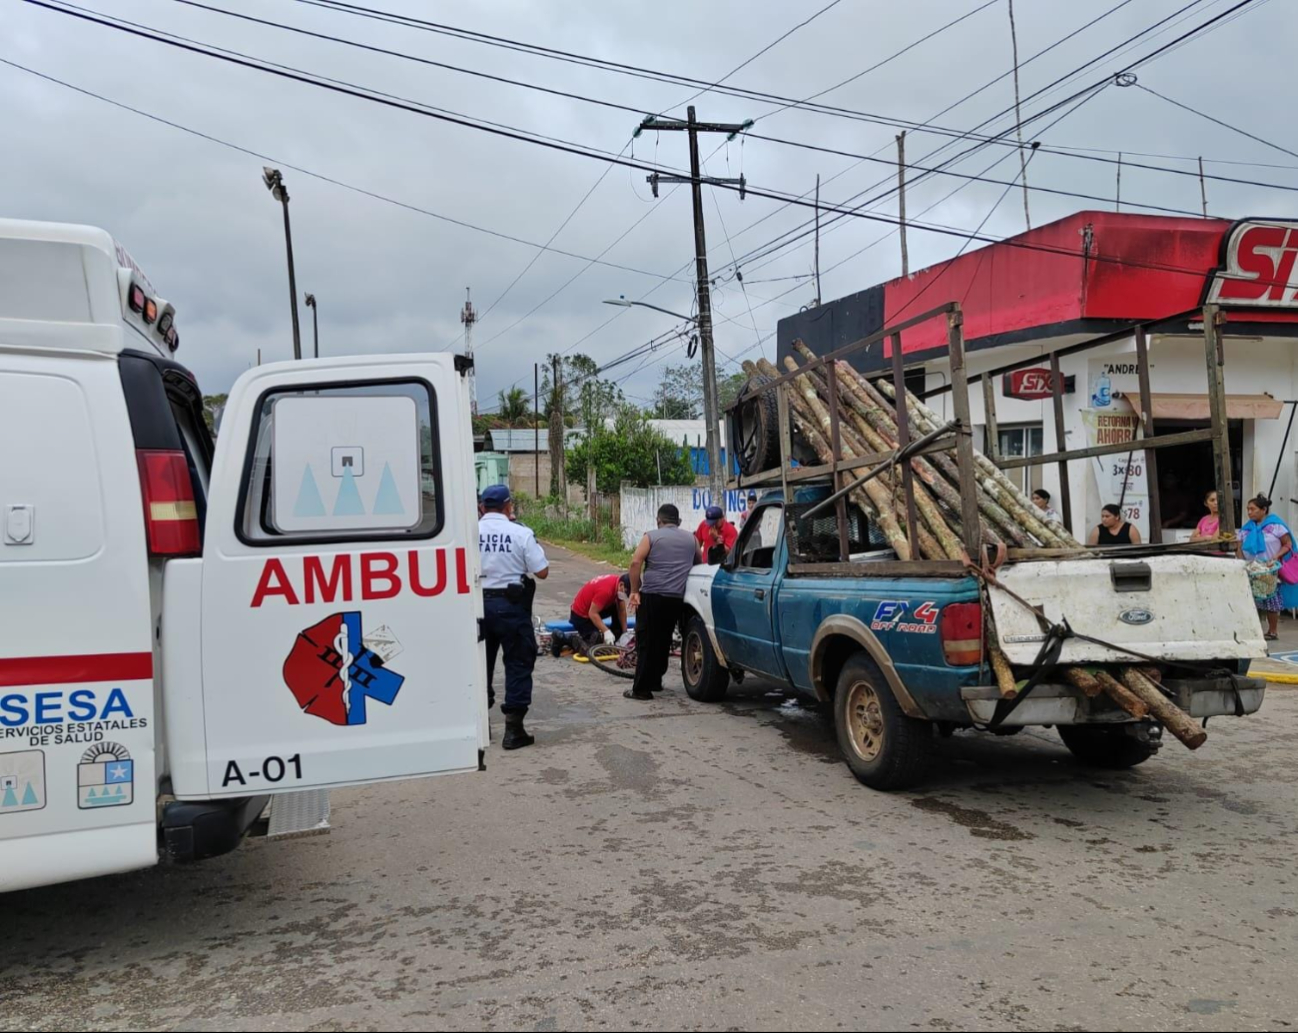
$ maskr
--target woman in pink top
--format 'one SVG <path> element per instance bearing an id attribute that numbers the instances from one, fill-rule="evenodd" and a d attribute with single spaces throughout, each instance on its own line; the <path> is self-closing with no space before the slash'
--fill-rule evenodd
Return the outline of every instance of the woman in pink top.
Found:
<path id="1" fill-rule="evenodd" d="M 1191 537 L 1190 541 L 1204 541 L 1216 538 L 1219 530 L 1218 496 L 1214 489 L 1205 494 L 1204 503 L 1210 512 L 1199 521 L 1194 533 Z"/>

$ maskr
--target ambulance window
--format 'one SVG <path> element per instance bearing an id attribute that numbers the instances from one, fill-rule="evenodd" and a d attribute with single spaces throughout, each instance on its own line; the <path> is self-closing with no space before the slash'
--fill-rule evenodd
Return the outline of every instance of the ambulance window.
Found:
<path id="1" fill-rule="evenodd" d="M 246 470 L 238 532 L 249 545 L 293 541 L 419 538 L 433 537 L 442 527 L 442 509 L 435 399 L 430 387 L 420 380 L 270 391 L 260 401 Z"/>
<path id="2" fill-rule="evenodd" d="M 175 399 L 171 399 L 171 409 L 181 435 L 182 441 L 193 479 L 196 480 L 196 490 L 201 489 L 200 495 L 205 498 L 208 493 L 210 470 L 210 449 L 202 437 L 199 428 L 195 426 L 195 418 L 191 410 L 178 404 Z"/>

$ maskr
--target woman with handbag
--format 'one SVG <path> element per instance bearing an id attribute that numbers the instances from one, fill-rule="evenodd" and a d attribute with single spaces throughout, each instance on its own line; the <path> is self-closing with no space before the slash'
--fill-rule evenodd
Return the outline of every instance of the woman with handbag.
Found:
<path id="1" fill-rule="evenodd" d="M 1298 606 L 1298 555 L 1295 551 L 1292 532 L 1281 518 L 1270 513 L 1272 501 L 1262 494 L 1247 502 L 1248 520 L 1240 530 L 1236 553 L 1250 563 L 1250 577 L 1255 583 L 1254 594 L 1258 611 L 1266 613 L 1268 622 L 1267 641 L 1278 639 L 1278 616 L 1282 610 Z M 1269 589 L 1273 580 L 1274 589 L 1264 594 L 1257 591 L 1260 583 Z"/>

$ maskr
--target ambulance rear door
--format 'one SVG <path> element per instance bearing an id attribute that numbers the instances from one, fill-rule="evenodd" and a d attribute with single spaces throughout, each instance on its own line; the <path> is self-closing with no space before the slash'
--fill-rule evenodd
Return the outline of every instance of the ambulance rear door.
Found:
<path id="1" fill-rule="evenodd" d="M 201 673 L 201 692 L 185 677 L 167 686 L 168 738 L 173 788 L 178 798 L 247 797 L 479 769 L 485 722 L 485 691 L 477 625 L 482 611 L 477 576 L 476 509 L 465 471 L 472 470 L 471 437 L 462 372 L 450 356 L 348 358 L 261 366 L 242 375 L 230 392 L 213 463 L 197 608 L 201 658 L 188 657 L 188 666 Z"/>

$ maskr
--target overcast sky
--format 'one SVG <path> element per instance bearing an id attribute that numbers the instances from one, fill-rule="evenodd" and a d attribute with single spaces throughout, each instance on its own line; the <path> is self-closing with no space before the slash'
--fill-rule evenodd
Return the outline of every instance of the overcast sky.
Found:
<path id="1" fill-rule="evenodd" d="M 461 348 L 459 313 L 467 286 L 482 317 L 476 331 L 480 404 L 488 409 L 503 386 L 532 384 L 532 364 L 551 352 L 575 349 L 604 362 L 678 325 L 668 315 L 601 305 L 624 294 L 685 313 L 694 305 L 689 189 L 667 189 L 655 204 L 642 172 L 509 140 L 188 53 L 14 0 L 0 0 L 0 57 L 278 161 L 289 185 L 299 288 L 319 297 L 321 350 L 327 354 Z M 0 215 L 102 225 L 122 242 L 177 311 L 182 358 L 208 392 L 224 391 L 250 363 L 292 357 L 281 213 L 260 180 L 263 161 L 0 64 L 0 111 L 4 111 Z M 255 24 L 172 0 L 78 0 L 85 8 L 437 108 L 677 169 L 689 164 L 683 133 L 645 134 L 629 145 L 639 116 Z M 615 4 L 593 0 L 434 2 L 355 0 L 359 5 L 418 16 L 475 31 L 714 82 L 829 3 L 752 0 Z M 1253 0 L 1242 17 L 1138 69 L 1140 83 L 1297 151 L 1291 109 L 1298 4 Z M 733 261 L 806 222 L 809 210 L 708 189 L 704 192 L 720 365 L 773 349 L 776 320 L 815 299 L 810 236 L 768 259 L 741 261 L 742 288 Z M 1026 136 L 1052 146 L 1177 156 L 1134 160 L 1191 170 L 1204 155 L 1209 173 L 1298 188 L 1298 160 L 1173 107 L 1140 89 L 1110 86 L 1047 131 L 1055 115 L 1032 122 Z M 638 112 L 678 114 L 695 89 L 616 74 L 321 8 L 302 0 L 204 0 L 215 7 L 632 107 Z M 726 80 L 729 85 L 800 99 L 831 87 L 983 4 L 982 0 L 841 0 Z M 825 104 L 920 123 L 1012 67 L 1007 0 L 997 0 L 955 27 L 819 99 Z M 822 200 L 835 203 L 888 188 L 896 175 L 885 166 L 764 141 L 703 137 L 709 175 L 744 176 L 755 189 L 801 193 L 822 176 Z M 895 156 L 894 127 L 711 93 L 695 100 L 702 120 L 758 120 L 753 132 L 866 155 Z M 899 275 L 900 252 L 887 224 L 845 218 L 821 235 L 822 295 L 830 300 Z M 1025 228 L 1021 191 L 1014 191 L 993 211 L 1004 187 L 974 183 L 920 216 L 965 181 L 931 176 L 908 191 L 910 218 L 1005 237 Z M 1186 5 L 1191 0 L 1129 0 L 1119 11 L 1021 70 L 1024 98 Z M 1016 0 L 1020 59 L 1029 58 L 1121 0 Z M 1189 11 L 1059 91 L 1024 102 L 1032 115 L 1239 2 L 1199 0 Z M 1029 184 L 1113 198 L 1115 165 L 1040 152 L 1028 167 Z M 1121 176 L 1123 200 L 1199 212 L 1198 180 L 1128 167 Z M 1222 217 L 1289 213 L 1294 196 L 1286 190 L 1209 181 L 1209 212 Z M 1012 80 L 1005 78 L 935 121 L 945 129 L 968 130 L 1013 104 Z M 289 164 L 400 202 L 536 243 L 552 242 L 578 258 L 546 252 L 515 282 L 538 251 L 291 170 Z M 618 368 L 630 397 L 648 399 L 662 363 L 684 361 L 684 342 L 673 341 L 640 363 Z M 954 166 L 1008 180 L 1019 172 L 1016 152 L 993 144 Z M 953 255 L 961 240 L 911 229 L 912 270 Z M 1030 198 L 1034 225 L 1105 204 L 1038 192 Z M 907 159 L 917 164 L 949 138 L 920 131 L 907 137 Z M 310 346 L 310 313 L 302 308 L 304 345 Z M 891 196 L 876 209 L 895 218 Z"/>

